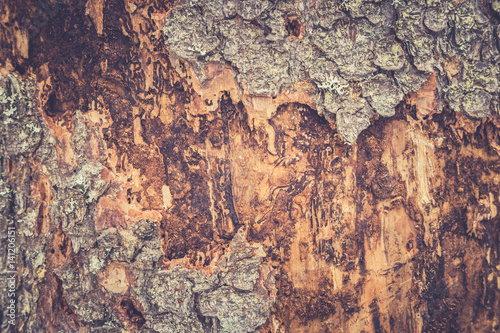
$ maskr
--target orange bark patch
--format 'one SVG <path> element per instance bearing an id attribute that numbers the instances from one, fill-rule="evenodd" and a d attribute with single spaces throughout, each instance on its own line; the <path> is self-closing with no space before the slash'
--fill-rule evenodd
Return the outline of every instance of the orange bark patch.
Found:
<path id="1" fill-rule="evenodd" d="M 103 271 L 99 273 L 98 278 L 99 284 L 105 288 L 109 292 L 119 294 L 123 294 L 127 292 L 130 284 L 125 267 L 123 265 L 116 263 L 110 263 Z"/>
<path id="2" fill-rule="evenodd" d="M 119 226 L 126 227 L 125 214 L 121 208 L 117 207 L 117 202 L 116 202 L 106 197 L 102 197 L 99 201 L 97 206 L 96 215 L 96 231 L 99 232 L 106 229 L 111 227 L 115 227 Z"/>
<path id="3" fill-rule="evenodd" d="M 418 118 L 421 119 L 426 116 L 429 116 L 437 112 L 438 112 L 437 91 L 437 84 L 436 80 L 435 73 L 432 73 L 427 81 L 423 85 L 421 89 L 414 93 L 410 94 L 410 104 L 416 107 L 417 115 Z"/>

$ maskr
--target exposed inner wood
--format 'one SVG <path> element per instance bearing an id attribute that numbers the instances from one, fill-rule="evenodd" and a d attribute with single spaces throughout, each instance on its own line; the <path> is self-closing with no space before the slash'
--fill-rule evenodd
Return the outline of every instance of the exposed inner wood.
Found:
<path id="1" fill-rule="evenodd" d="M 59 5 L 54 15 L 42 13 L 51 20 L 29 39 L 25 30 L 16 29 L 24 16 L 39 10 L 35 1 L 8 0 L 1 12 L 2 21 L 15 23 L 1 31 L 0 64 L 3 72 L 15 72 L 24 78 L 36 78 L 40 114 L 54 139 L 60 165 L 66 170 L 79 167 L 74 139 L 76 117 L 89 129 L 83 149 L 89 161 L 100 161 L 104 166 L 99 176 L 110 185 L 95 205 L 95 229 L 98 235 L 111 228 L 125 229 L 144 218 L 158 222 L 163 254 L 160 270 L 179 265 L 210 274 L 240 228 L 248 229 L 247 242 L 263 247 L 264 261 L 274 270 L 277 296 L 267 322 L 259 328 L 260 332 L 440 332 L 463 331 L 491 332 L 500 330 L 500 227 L 498 209 L 500 202 L 500 144 L 498 115 L 477 121 L 448 109 L 441 99 L 433 74 L 419 91 L 407 95 L 394 117 L 376 119 L 351 147 L 342 142 L 334 126 L 316 113 L 308 84 L 285 91 L 274 99 L 240 95 L 230 69 L 214 64 L 205 69 L 211 79 L 204 86 L 198 82 L 187 63 L 169 58 L 158 23 L 173 5 L 164 1 L 98 0 Z M 30 205 L 39 212 L 32 240 L 47 239 L 52 246 L 47 247 L 43 272 L 29 272 L 40 294 L 30 315 L 18 312 L 19 326 L 42 317 L 48 333 L 62 328 L 83 332 L 91 330 L 79 321 L 55 270 L 68 263 L 77 268 L 84 259 L 72 246 L 69 236 L 49 213 L 55 191 L 47 173 L 35 159 L 31 163 L 31 176 L 20 172 L 15 161 L 2 163 L 10 167 L 5 171 L 11 181 L 30 178 Z M 103 292 L 127 331 L 136 332 L 145 324 L 144 312 L 128 290 L 136 283 L 126 263 L 112 262 L 96 274 L 95 292 Z M 289 17 L 289 33 L 298 38 L 302 32 L 299 17 Z"/>

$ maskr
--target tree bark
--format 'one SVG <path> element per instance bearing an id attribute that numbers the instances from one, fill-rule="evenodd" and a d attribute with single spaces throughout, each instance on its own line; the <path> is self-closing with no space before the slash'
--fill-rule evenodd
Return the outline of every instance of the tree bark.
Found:
<path id="1" fill-rule="evenodd" d="M 498 102 L 500 4 L 496 1 L 406 2 L 330 2 L 196 1 L 177 4 L 154 0 L 92 0 L 72 2 L 64 0 L 3 0 L 0 10 L 0 210 L 2 265 L 2 330 L 13 332 L 494 332 L 500 330 L 500 148 Z"/>

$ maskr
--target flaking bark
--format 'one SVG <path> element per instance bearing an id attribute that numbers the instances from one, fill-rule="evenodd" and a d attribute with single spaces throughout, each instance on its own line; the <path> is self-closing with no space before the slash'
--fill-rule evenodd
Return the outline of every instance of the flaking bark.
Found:
<path id="1" fill-rule="evenodd" d="M 497 208 L 500 204 L 500 147 L 498 105 L 498 30 L 500 5 L 498 1 L 303 1 L 184 1 L 176 4 L 158 1 L 90 0 L 86 2 L 5 0 L 0 10 L 0 224 L 2 231 L 2 251 L 7 248 L 6 226 L 16 224 L 17 314 L 15 327 L 9 326 L 4 306 L 0 326 L 13 332 L 417 332 L 498 331 L 500 319 L 500 226 Z M 6 280 L 6 257 L 2 256 L 2 280 Z M 9 299 L 3 292 L 0 297 L 3 306 Z"/>

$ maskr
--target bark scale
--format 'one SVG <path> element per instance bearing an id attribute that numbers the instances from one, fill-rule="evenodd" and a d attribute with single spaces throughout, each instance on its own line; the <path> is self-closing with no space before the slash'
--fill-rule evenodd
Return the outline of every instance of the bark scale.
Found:
<path id="1" fill-rule="evenodd" d="M 500 189 L 500 149 L 498 105 L 498 1 L 454 1 L 449 3 L 381 2 L 284 3 L 248 1 L 225 2 L 177 4 L 151 0 L 90 0 L 86 2 L 5 0 L 0 9 L 0 224 L 2 232 L 2 279 L 15 295 L 2 293 L 1 328 L 15 332 L 362 332 L 492 332 L 500 329 L 500 226 L 498 212 Z M 10 299 L 15 300 L 15 325 L 10 325 Z M 297 54 L 277 44 L 304 47 Z M 269 73 L 260 71 L 259 61 L 267 61 Z M 262 58 L 240 58 L 243 51 Z M 9 244 L 15 244 L 15 257 L 9 256 Z M 242 51 L 241 37 L 251 45 Z M 181 21 L 187 12 L 194 21 Z"/>

